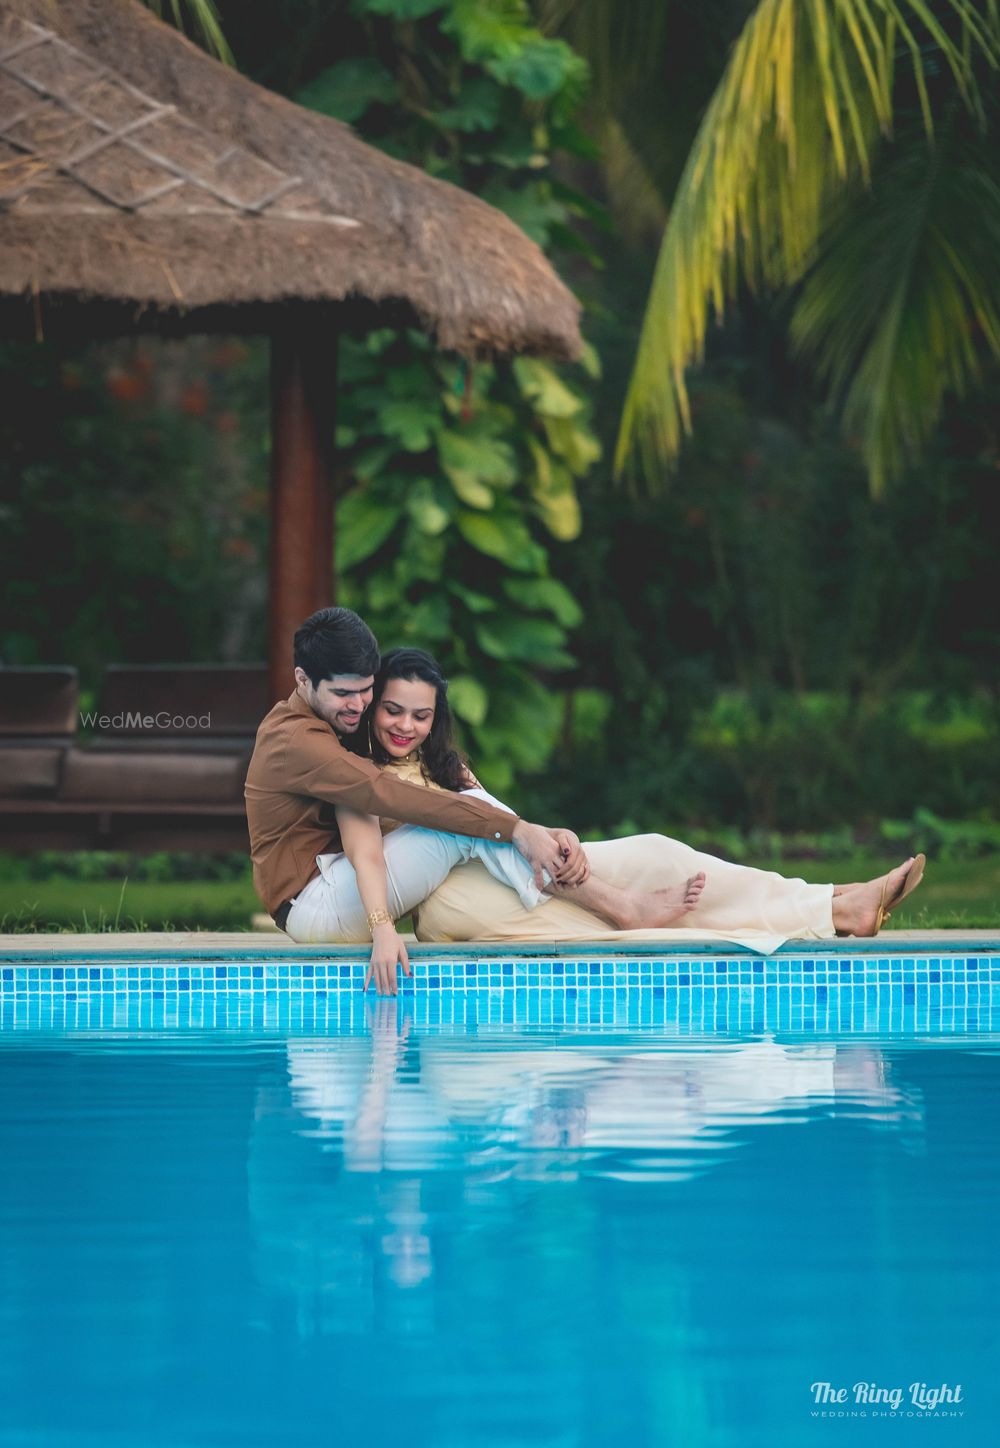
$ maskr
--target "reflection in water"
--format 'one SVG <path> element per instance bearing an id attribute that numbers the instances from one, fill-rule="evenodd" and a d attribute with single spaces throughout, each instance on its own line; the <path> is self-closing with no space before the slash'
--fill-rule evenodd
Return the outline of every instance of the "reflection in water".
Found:
<path id="1" fill-rule="evenodd" d="M 722 1039 L 698 1045 L 630 1037 L 543 1038 L 514 1032 L 484 1037 L 433 1035 L 418 1039 L 399 1000 L 368 1002 L 368 1035 L 288 1042 L 286 1083 L 258 1087 L 249 1163 L 250 1208 L 258 1279 L 277 1299 L 295 1304 L 295 1326 L 300 1337 L 391 1329 L 419 1335 L 434 1331 L 436 1257 L 449 1249 L 450 1231 L 492 1227 L 512 1213 L 511 1191 L 536 1191 L 589 1179 L 621 1183 L 684 1183 L 717 1171 L 741 1156 L 762 1125 L 793 1125 L 845 1116 L 899 1134 L 907 1152 L 922 1150 L 923 1108 L 919 1090 L 896 1087 L 882 1052 L 870 1043 L 785 1044 L 773 1039 Z"/>

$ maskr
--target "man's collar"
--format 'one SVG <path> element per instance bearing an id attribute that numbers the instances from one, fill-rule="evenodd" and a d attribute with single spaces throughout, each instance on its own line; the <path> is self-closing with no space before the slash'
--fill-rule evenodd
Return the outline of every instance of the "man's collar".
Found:
<path id="1" fill-rule="evenodd" d="M 289 708 L 293 712 L 325 725 L 336 740 L 343 748 L 343 741 L 334 729 L 313 710 L 296 688 L 290 695 L 287 701 Z"/>
<path id="2" fill-rule="evenodd" d="M 298 691 L 296 688 L 289 696 L 287 702 L 290 709 L 294 712 L 315 718 L 319 718 Z"/>

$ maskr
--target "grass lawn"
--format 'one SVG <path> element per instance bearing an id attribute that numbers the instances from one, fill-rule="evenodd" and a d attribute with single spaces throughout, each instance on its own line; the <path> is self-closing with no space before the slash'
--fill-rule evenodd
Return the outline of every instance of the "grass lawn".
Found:
<path id="1" fill-rule="evenodd" d="M 0 880 L 0 933 L 33 931 L 184 930 L 250 930 L 252 915 L 261 911 L 248 874 L 244 879 L 224 881 L 127 882 L 123 893 L 121 880 L 91 881 L 56 876 L 43 880 Z M 887 928 L 1000 928 L 1000 854 L 967 861 L 930 861 L 924 883 L 895 915 Z M 838 861 L 784 860 L 754 861 L 762 867 L 815 882 L 860 880 L 884 872 L 891 862 L 883 856 L 856 854 Z"/>
<path id="2" fill-rule="evenodd" d="M 153 930 L 250 930 L 252 915 L 262 910 L 249 879 L 232 881 L 128 882 L 122 891 L 122 881 L 88 881 L 57 876 L 43 880 L 0 880 L 0 933 L 58 930 L 75 932 Z"/>

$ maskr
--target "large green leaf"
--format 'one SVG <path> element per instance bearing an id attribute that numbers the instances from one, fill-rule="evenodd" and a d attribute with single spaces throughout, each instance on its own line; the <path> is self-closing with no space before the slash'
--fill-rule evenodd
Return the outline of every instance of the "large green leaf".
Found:
<path id="1" fill-rule="evenodd" d="M 534 184 L 519 187 L 504 185 L 497 182 L 488 185 L 481 190 L 483 199 L 503 212 L 534 241 L 544 248 L 548 241 L 550 228 L 555 224 L 566 221 L 567 209 L 563 203 L 553 198 L 549 185 L 541 181 Z"/>
<path id="2" fill-rule="evenodd" d="M 538 504 L 542 520 L 551 535 L 562 542 L 569 542 L 579 537 L 582 527 L 582 516 L 578 499 L 574 490 L 570 487 L 560 493 L 548 493 L 538 497 Z"/>
<path id="3" fill-rule="evenodd" d="M 442 533 L 451 521 L 451 513 L 442 505 L 437 495 L 437 489 L 433 480 L 423 478 L 415 481 L 408 494 L 406 502 L 407 509 L 420 531 L 433 537 Z"/>
<path id="4" fill-rule="evenodd" d="M 468 675 L 460 675 L 450 678 L 448 696 L 451 707 L 456 715 L 472 725 L 481 725 L 486 718 L 488 703 L 487 691 L 478 680 Z"/>
<path id="5" fill-rule="evenodd" d="M 556 742 L 563 723 L 563 697 L 557 692 L 546 688 L 534 679 L 518 677 L 515 682 L 498 688 L 491 683 L 488 717 L 484 724 L 476 729 L 476 741 L 489 757 L 488 769 L 474 756 L 471 763 L 486 786 L 502 792 L 504 787 L 498 782 L 498 761 L 528 772 L 536 772 L 543 768 Z"/>
<path id="6" fill-rule="evenodd" d="M 351 468 L 352 474 L 363 481 L 372 481 L 383 475 L 387 466 L 393 458 L 396 450 L 391 444 L 375 444 L 354 455 Z"/>
<path id="7" fill-rule="evenodd" d="M 404 591 L 394 566 L 388 566 L 368 575 L 365 581 L 366 602 L 369 609 L 378 612 L 391 611 L 398 603 Z"/>
<path id="8" fill-rule="evenodd" d="M 550 364 L 531 358 L 516 358 L 513 364 L 514 374 L 523 395 L 530 399 L 537 412 L 555 418 L 567 418 L 578 414 L 583 406 L 583 400 L 564 383 Z"/>
<path id="9" fill-rule="evenodd" d="M 495 82 L 485 76 L 465 81 L 458 96 L 450 107 L 435 114 L 434 119 L 442 128 L 467 132 L 480 130 L 489 131 L 497 126 L 500 118 L 501 90 Z"/>
<path id="10" fill-rule="evenodd" d="M 437 417 L 422 401 L 400 398 L 384 402 L 379 409 L 379 421 L 386 434 L 396 439 L 408 452 L 423 452 L 432 445 L 439 422 Z"/>
<path id="11" fill-rule="evenodd" d="M 305 107 L 347 122 L 357 121 L 373 103 L 390 104 L 398 98 L 398 89 L 394 76 L 374 58 L 359 56 L 345 59 L 325 69 L 297 93 L 296 100 Z"/>
<path id="12" fill-rule="evenodd" d="M 563 41 L 538 38 L 523 44 L 514 51 L 488 62 L 487 70 L 502 83 L 514 86 L 531 100 L 538 101 L 549 99 L 568 82 L 584 83 L 587 73 L 586 63 Z"/>
<path id="13" fill-rule="evenodd" d="M 436 592 L 423 597 L 414 605 L 408 606 L 402 616 L 401 631 L 406 640 L 419 646 L 422 641 L 437 642 L 448 638 L 451 631 L 448 601 L 444 593 Z"/>
<path id="14" fill-rule="evenodd" d="M 502 516 L 459 512 L 456 517 L 456 525 L 463 538 L 478 551 L 520 571 L 535 573 L 545 562 L 545 551 L 534 541 L 522 520 L 515 516 Z"/>
<path id="15" fill-rule="evenodd" d="M 529 438 L 529 445 L 535 465 L 535 470 L 532 482 L 532 494 L 551 533 L 562 541 L 570 541 L 579 535 L 582 525 L 582 519 L 572 475 L 567 466 L 554 460 L 546 450 L 533 438 Z"/>
<path id="16" fill-rule="evenodd" d="M 564 584 L 555 579 L 513 578 L 504 580 L 503 587 L 506 594 L 521 607 L 531 610 L 543 610 L 551 613 L 560 625 L 566 628 L 576 628 L 583 620 L 583 611 Z"/>
<path id="17" fill-rule="evenodd" d="M 357 488 L 338 500 L 336 514 L 335 541 L 336 566 L 338 570 L 347 570 L 372 555 L 387 539 L 402 515 L 403 507 L 389 504 L 383 499 L 373 497 L 368 490 Z"/>
<path id="18" fill-rule="evenodd" d="M 486 613 L 495 612 L 497 608 L 497 602 L 495 598 L 467 587 L 454 579 L 448 579 L 445 586 L 457 598 L 473 613 Z"/>
<path id="19" fill-rule="evenodd" d="M 470 428 L 460 432 L 450 428 L 440 434 L 438 446 L 442 464 L 446 471 L 461 471 L 496 487 L 506 488 L 516 482 L 518 474 L 515 455 L 510 445 L 495 438 L 474 433 Z"/>
<path id="20" fill-rule="evenodd" d="M 420 355 L 415 361 L 408 363 L 401 362 L 391 366 L 380 381 L 388 397 L 413 402 L 421 402 L 436 415 L 440 408 L 440 382 L 433 360 Z"/>
<path id="21" fill-rule="evenodd" d="M 481 0 L 451 0 L 449 11 L 442 23 L 442 31 L 456 37 L 464 60 L 472 64 L 480 64 L 499 58 L 516 56 L 524 45 L 526 33 L 530 36 L 533 32 L 526 26 L 523 10 L 516 4 L 496 3 L 483 4 Z"/>
<path id="22" fill-rule="evenodd" d="M 543 417 L 543 426 L 550 449 L 564 459 L 573 474 L 579 476 L 587 472 L 601 456 L 601 443 L 590 430 L 572 418 Z"/>
<path id="23" fill-rule="evenodd" d="M 575 662 L 562 646 L 565 640 L 564 630 L 557 624 L 511 612 L 478 620 L 475 631 L 478 643 L 485 653 L 498 660 L 524 662 L 554 669 L 570 668 Z"/>
<path id="24" fill-rule="evenodd" d="M 491 510 L 495 501 L 495 495 L 491 487 L 481 481 L 472 473 L 464 469 L 446 468 L 446 473 L 456 494 L 467 506 L 483 510 Z"/>

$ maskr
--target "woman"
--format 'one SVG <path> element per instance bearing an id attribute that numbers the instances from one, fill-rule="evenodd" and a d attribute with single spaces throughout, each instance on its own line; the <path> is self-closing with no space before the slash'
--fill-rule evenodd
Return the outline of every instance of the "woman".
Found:
<path id="1" fill-rule="evenodd" d="M 512 857 L 472 841 L 463 867 L 451 871 L 419 907 L 416 930 L 421 940 L 591 940 L 638 933 L 647 938 L 736 940 L 768 952 L 787 939 L 876 934 L 893 908 L 920 883 L 925 857 L 910 858 L 883 878 L 849 885 L 815 885 L 716 859 L 665 836 L 653 834 L 584 845 L 592 873 L 586 883 L 566 889 L 547 880 L 545 895 L 521 887 L 517 852 L 506 846 Z M 386 655 L 376 676 L 373 700 L 359 736 L 367 741 L 372 759 L 410 782 L 430 788 L 472 792 L 489 799 L 454 746 L 446 680 L 435 660 L 421 649 L 397 649 Z M 396 961 L 410 974 L 405 950 L 387 908 L 381 831 L 377 819 L 337 808 L 345 854 L 356 869 L 358 889 L 367 911 L 378 917 L 369 976 L 394 990 Z M 382 821 L 382 830 L 391 831 L 394 822 Z"/>

